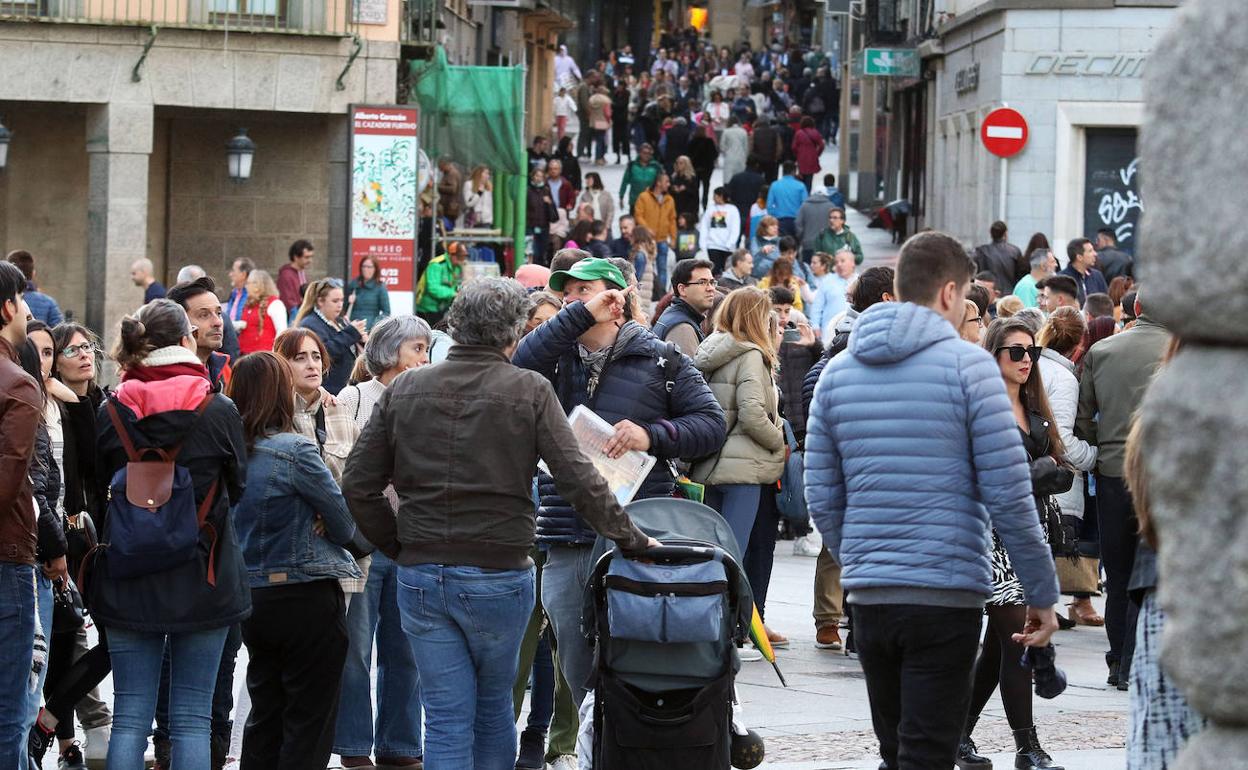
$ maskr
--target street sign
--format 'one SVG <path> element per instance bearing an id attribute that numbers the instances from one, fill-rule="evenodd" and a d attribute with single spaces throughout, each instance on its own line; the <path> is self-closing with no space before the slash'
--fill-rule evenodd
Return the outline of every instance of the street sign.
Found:
<path id="1" fill-rule="evenodd" d="M 864 53 L 863 75 L 868 76 L 897 77 L 917 78 L 920 74 L 920 59 L 917 49 L 865 48 Z"/>
<path id="2" fill-rule="evenodd" d="M 998 108 L 989 113 L 982 122 L 980 133 L 982 143 L 989 152 L 1003 158 L 1011 157 L 1023 149 L 1028 137 L 1028 126 L 1024 117 L 1018 111 L 1008 108 Z"/>

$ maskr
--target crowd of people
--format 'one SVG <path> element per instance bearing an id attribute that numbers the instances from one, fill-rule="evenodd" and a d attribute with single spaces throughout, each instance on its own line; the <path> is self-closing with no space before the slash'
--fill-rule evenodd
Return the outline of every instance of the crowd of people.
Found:
<path id="1" fill-rule="evenodd" d="M 600 537 L 632 553 L 658 544 L 635 526 L 572 435 L 566 415 L 584 405 L 612 426 L 606 453 L 642 452 L 656 457 L 637 498 L 701 494 L 731 530 L 770 647 L 792 645 L 767 619 L 767 595 L 779 532 L 795 533 L 794 553 L 812 556 L 815 647 L 857 656 L 865 675 L 884 768 L 991 767 L 973 741 L 980 714 L 998 689 L 1016 744 L 1016 768 L 1058 768 L 1038 739 L 1032 699 L 1061 693 L 1051 636 L 1062 626 L 1105 626 L 1107 685 L 1131 692 L 1129 768 L 1164 768 L 1202 723 L 1160 667 L 1156 559 L 1133 416 L 1153 375 L 1178 348 L 1134 283 L 1134 261 L 1107 230 L 1066 243 L 1064 269 L 1043 233 L 1018 250 L 1001 221 L 972 253 L 946 234 L 924 231 L 904 243 L 897 265 L 868 267 L 832 174 L 820 176 L 819 155 L 836 134 L 838 87 L 819 55 L 781 48 L 721 50 L 678 38 L 643 67 L 627 47 L 583 74 L 564 48 L 556 59 L 555 151 L 539 136 L 529 151 L 528 230 L 535 258 L 512 278 L 465 280 L 466 242 L 452 242 L 423 269 L 413 315 L 393 313 L 374 258 L 352 264 L 352 279 L 311 278 L 314 244 L 298 239 L 275 275 L 244 258 L 233 260 L 223 286 L 191 264 L 166 289 L 146 258 L 130 268 L 144 302 L 121 321 L 113 351 L 38 289 L 36 257 L 21 250 L 0 265 L 0 648 L 0 769 L 29 770 L 54 751 L 65 770 L 104 760 L 110 770 L 141 768 L 150 736 L 158 769 L 218 770 L 229 758 L 234 715 L 246 720 L 236 758 L 243 770 L 343 768 L 529 770 L 574 768 L 596 654 L 582 632 L 584 592 Z M 438 210 L 460 228 L 492 224 L 491 173 L 443 161 Z M 608 146 L 625 169 L 617 196 L 581 161 L 604 165 Z M 247 703 L 235 704 L 234 663 L 245 644 Z M 749 643 L 735 653 L 746 663 L 764 656 Z M 111 673 L 112 704 L 95 689 Z M 1093 607 L 1104 570 L 1105 613 Z"/>

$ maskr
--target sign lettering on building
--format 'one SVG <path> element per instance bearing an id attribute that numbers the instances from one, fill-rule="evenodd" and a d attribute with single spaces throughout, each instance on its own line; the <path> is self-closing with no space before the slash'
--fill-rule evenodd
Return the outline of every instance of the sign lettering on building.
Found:
<path id="1" fill-rule="evenodd" d="M 1043 75 L 1093 77 L 1113 77 L 1132 78 L 1141 76 L 1148 56 L 1142 53 L 1119 54 L 1111 53 L 1040 53 L 1035 55 L 1025 71 L 1025 75 Z"/>
<path id="2" fill-rule="evenodd" d="M 904 77 L 915 78 L 920 75 L 920 59 L 917 49 L 865 48 L 863 54 L 863 72 L 864 76 Z"/>
<path id="3" fill-rule="evenodd" d="M 354 22 L 358 24 L 383 25 L 387 24 L 387 14 L 388 0 L 353 0 L 353 12 Z"/>
<path id="4" fill-rule="evenodd" d="M 418 207 L 418 109 L 407 106 L 353 106 L 351 110 L 351 192 L 350 223 L 351 255 L 350 274 L 358 274 L 360 260 L 367 256 L 374 259 L 380 281 L 389 289 L 392 314 L 411 314 L 414 310 L 415 268 L 415 246 Z"/>
<path id="5" fill-rule="evenodd" d="M 979 83 L 980 64 L 976 62 L 969 66 L 955 72 L 955 92 L 958 96 L 977 90 Z"/>

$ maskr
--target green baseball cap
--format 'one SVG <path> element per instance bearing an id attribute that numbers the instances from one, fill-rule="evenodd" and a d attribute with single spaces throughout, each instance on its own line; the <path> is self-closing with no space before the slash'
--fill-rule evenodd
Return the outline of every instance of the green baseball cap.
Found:
<path id="1" fill-rule="evenodd" d="M 572 279 L 591 281 L 600 279 L 620 289 L 625 289 L 628 285 L 621 271 L 608 260 L 603 258 L 589 257 L 578 262 L 566 270 L 556 271 L 551 274 L 548 283 L 549 287 L 555 291 L 562 291 L 567 280 Z"/>

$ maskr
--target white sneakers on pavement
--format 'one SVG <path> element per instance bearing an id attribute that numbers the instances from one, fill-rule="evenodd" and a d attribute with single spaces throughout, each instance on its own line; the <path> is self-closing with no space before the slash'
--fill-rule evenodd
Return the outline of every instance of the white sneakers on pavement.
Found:
<path id="1" fill-rule="evenodd" d="M 103 770 L 106 764 L 111 734 L 111 725 L 107 725 L 85 730 L 85 747 L 83 755 L 88 768 L 92 770 Z"/>
<path id="2" fill-rule="evenodd" d="M 822 549 L 822 541 L 820 535 L 815 530 L 806 535 L 795 539 L 793 545 L 792 552 L 794 556 L 809 557 L 817 557 Z"/>
<path id="3" fill-rule="evenodd" d="M 750 643 L 738 649 L 738 657 L 743 662 L 755 662 L 763 659 L 763 654 Z"/>
<path id="4" fill-rule="evenodd" d="M 552 762 L 547 764 L 547 770 L 578 770 L 579 766 L 577 756 L 573 755 L 561 755 Z"/>

